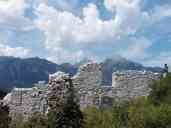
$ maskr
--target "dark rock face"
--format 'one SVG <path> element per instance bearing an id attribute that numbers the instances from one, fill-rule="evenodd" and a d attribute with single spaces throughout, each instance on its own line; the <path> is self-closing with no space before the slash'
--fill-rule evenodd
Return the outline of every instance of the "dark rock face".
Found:
<path id="1" fill-rule="evenodd" d="M 32 87 L 34 83 L 36 83 L 39 81 L 48 81 L 49 74 L 50 74 L 54 73 L 58 71 L 62 71 L 68 73 L 72 75 L 77 71 L 77 68 L 70 64 L 64 64 L 58 65 L 56 64 L 43 59 L 37 58 L 22 59 L 18 58 L 8 57 L 0 57 L 0 88 L 13 88 L 14 86 L 19 87 Z"/>

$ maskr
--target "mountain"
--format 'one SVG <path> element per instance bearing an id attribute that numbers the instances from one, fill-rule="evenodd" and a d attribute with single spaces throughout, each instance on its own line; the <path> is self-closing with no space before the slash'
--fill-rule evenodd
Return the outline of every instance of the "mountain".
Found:
<path id="1" fill-rule="evenodd" d="M 155 72 L 163 72 L 163 69 L 159 67 L 146 67 L 138 63 L 134 62 L 131 61 L 121 57 L 116 57 L 112 59 L 107 59 L 101 63 L 103 75 L 103 84 L 106 85 L 111 85 L 112 83 L 112 74 L 114 71 L 129 70 L 143 70 L 141 71 L 145 70 Z"/>
<path id="2" fill-rule="evenodd" d="M 85 58 L 80 61 L 76 63 L 75 62 L 75 66 L 80 67 L 78 66 L 84 65 L 84 64 L 93 62 L 91 59 Z"/>
<path id="3" fill-rule="evenodd" d="M 25 59 L 10 57 L 0 57 L 0 88 L 10 88 L 15 86 L 20 87 L 31 87 L 33 84 L 38 82 L 39 81 L 48 81 L 48 78 L 49 74 L 55 73 L 57 71 L 62 71 L 68 73 L 69 73 L 72 75 L 76 73 L 77 69 L 76 67 L 70 64 L 66 64 L 58 65 L 44 59 L 37 58 L 31 58 Z"/>
<path id="4" fill-rule="evenodd" d="M 49 75 L 58 71 L 62 71 L 68 73 L 72 75 L 76 74 L 77 71 L 79 66 L 90 60 L 84 60 L 74 65 L 69 63 L 57 64 L 54 63 L 44 59 L 41 59 L 37 57 L 33 58 L 21 59 L 22 58 L 8 57 L 0 56 L 0 88 L 10 89 L 11 88 L 16 86 L 17 87 L 32 87 L 34 83 L 36 83 L 39 81 L 48 81 L 48 77 Z M 147 70 L 157 72 L 161 72 L 162 70 L 161 68 L 147 67 L 142 66 L 141 64 L 130 61 L 124 58 L 119 57 L 117 58 L 107 59 L 101 63 L 103 75 L 103 81 L 104 85 L 111 85 L 113 71 L 120 70 Z"/>

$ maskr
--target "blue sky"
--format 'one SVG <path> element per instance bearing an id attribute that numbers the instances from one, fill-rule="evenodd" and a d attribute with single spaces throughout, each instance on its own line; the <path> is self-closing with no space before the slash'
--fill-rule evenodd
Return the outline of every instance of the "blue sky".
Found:
<path id="1" fill-rule="evenodd" d="M 154 66 L 161 66 L 165 63 L 171 64 L 171 0 L 93 0 L 6 0 L 0 0 L 0 56 L 12 56 L 25 58 L 28 57 L 34 57 L 36 56 L 50 60 L 57 63 L 70 62 L 77 62 L 84 58 L 89 58 L 97 61 L 101 61 L 109 57 L 114 57 L 119 55 L 131 60 L 147 65 Z"/>

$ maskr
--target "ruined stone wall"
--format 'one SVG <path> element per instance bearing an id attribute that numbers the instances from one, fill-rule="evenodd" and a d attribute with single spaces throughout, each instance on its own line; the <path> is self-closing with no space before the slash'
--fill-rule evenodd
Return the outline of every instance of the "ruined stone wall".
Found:
<path id="1" fill-rule="evenodd" d="M 100 86 L 102 83 L 102 75 L 101 66 L 97 63 L 88 63 L 84 65 L 83 65 L 80 67 L 78 73 L 71 79 L 73 79 L 73 83 L 76 88 L 90 88 L 96 86 Z"/>
<path id="2" fill-rule="evenodd" d="M 67 86 L 69 86 L 68 79 L 70 79 L 69 75 L 62 72 L 57 72 L 57 73 L 49 75 L 49 81 L 48 85 L 44 84 L 45 85 L 36 84 L 36 86 L 32 88 L 14 88 L 11 93 L 8 94 L 4 99 L 4 103 L 8 105 L 10 109 L 10 116 L 14 119 L 19 116 L 25 117 L 23 118 L 27 120 L 32 114 L 33 114 L 37 112 L 43 113 L 44 114 L 48 112 L 49 107 L 52 108 L 52 109 L 57 107 L 60 108 L 60 105 L 64 104 L 66 94 Z"/>
<path id="3" fill-rule="evenodd" d="M 93 106 L 111 106 L 113 101 L 128 100 L 137 97 L 142 96 L 146 96 L 149 94 L 150 90 L 149 84 L 150 86 L 154 80 L 158 80 L 160 78 L 161 74 L 151 72 L 143 71 L 137 71 L 133 70 L 127 71 L 118 71 L 113 73 L 112 77 L 113 81 L 112 82 L 112 86 L 102 86 L 101 82 L 102 78 L 100 67 L 96 66 L 95 70 L 92 70 L 91 66 L 93 67 L 96 64 L 91 64 L 87 66 L 84 66 L 82 72 L 84 73 L 78 73 L 79 75 L 74 76 L 74 80 L 76 80 L 75 88 L 76 88 L 78 92 L 78 96 L 80 97 L 80 103 L 81 107 Z M 94 75 L 90 75 L 92 73 L 87 71 L 92 71 Z M 86 78 L 84 78 L 84 74 L 86 74 Z"/>
<path id="4" fill-rule="evenodd" d="M 69 75 L 62 72 L 58 72 L 49 76 L 49 84 L 44 86 L 38 87 L 34 87 L 30 89 L 15 89 L 9 94 L 4 98 L 6 103 L 8 102 L 10 109 L 11 116 L 15 116 L 15 114 L 20 113 L 26 117 L 35 112 L 40 112 L 44 113 L 48 111 L 48 106 L 52 108 L 57 107 L 53 105 L 59 105 L 64 103 L 65 101 L 67 86 L 69 86 L 68 79 L 72 80 L 74 86 L 78 96 L 80 104 L 82 108 L 89 106 L 96 106 L 101 107 L 112 106 L 114 99 L 115 101 L 122 100 L 128 100 L 140 96 L 145 96 L 149 94 L 150 90 L 149 85 L 155 80 L 159 79 L 161 75 L 157 73 L 148 72 L 144 71 L 122 71 L 114 72 L 112 76 L 113 81 L 111 86 L 102 86 L 102 73 L 100 65 L 96 63 L 91 63 L 81 66 L 78 72 L 74 77 L 70 78 Z"/>
<path id="5" fill-rule="evenodd" d="M 71 79 L 69 75 L 62 72 L 58 72 L 49 76 L 48 94 L 48 105 L 50 109 L 54 109 L 57 110 L 55 109 L 59 110 L 63 105 L 66 101 L 66 95 L 68 94 L 66 94 L 70 85 L 69 80 Z"/>
<path id="6" fill-rule="evenodd" d="M 102 84 L 102 75 L 101 66 L 97 63 L 89 63 L 82 65 L 79 69 L 78 73 L 72 78 L 74 86 L 79 98 L 80 98 L 80 106 L 83 108 L 89 106 L 94 106 L 92 105 L 98 106 L 102 103 L 101 102 L 99 95 L 101 93 L 101 89 L 100 88 Z"/>
<path id="7" fill-rule="evenodd" d="M 145 96 L 149 94 L 150 90 L 149 86 L 156 80 L 158 80 L 160 78 L 161 74 L 157 73 L 150 72 L 146 71 L 137 71 L 132 70 L 128 71 L 122 71 L 114 72 L 112 76 L 112 86 L 116 91 L 116 97 L 118 97 L 123 98 L 121 97 L 130 98 L 140 96 Z"/>
<path id="8" fill-rule="evenodd" d="M 38 112 L 45 113 L 47 110 L 47 98 L 46 91 L 47 91 L 45 87 L 43 88 L 39 88 L 35 87 L 33 88 L 27 88 L 29 89 L 21 88 L 14 88 L 10 94 L 8 94 L 8 98 L 11 98 L 9 99 L 7 104 L 8 104 L 10 109 L 10 113 L 11 117 L 15 119 L 15 117 L 20 115 L 24 117 L 26 119 L 31 115 L 36 112 Z"/>
<path id="9" fill-rule="evenodd" d="M 81 108 L 84 108 L 90 106 L 103 107 L 108 106 L 112 106 L 114 98 L 114 92 L 113 87 L 109 86 L 95 86 L 91 88 L 87 88 L 81 89 L 79 90 L 78 93 L 80 100 L 80 104 Z"/>

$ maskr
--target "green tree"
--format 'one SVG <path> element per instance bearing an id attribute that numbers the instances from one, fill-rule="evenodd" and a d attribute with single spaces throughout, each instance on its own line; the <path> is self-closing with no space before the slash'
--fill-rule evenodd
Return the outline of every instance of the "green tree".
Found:
<path id="1" fill-rule="evenodd" d="M 27 120 L 22 117 L 22 115 L 15 116 L 17 117 L 11 121 L 13 122 L 10 124 L 10 128 L 48 128 L 48 124 L 46 115 L 44 115 L 40 113 L 34 113 L 32 116 L 27 119 Z"/>
<path id="2" fill-rule="evenodd" d="M 152 103 L 156 105 L 158 105 L 162 103 L 169 104 L 171 104 L 171 99 L 170 101 L 171 97 L 171 74 L 169 73 L 167 73 L 165 77 L 158 81 L 154 82 L 154 83 L 151 87 L 152 90 L 149 96 L 149 101 L 150 99 Z"/>
<path id="3" fill-rule="evenodd" d="M 112 119 L 112 111 L 109 107 L 108 109 L 103 108 L 99 108 L 101 109 L 94 107 L 89 107 L 84 109 L 85 123 L 85 128 L 112 128 L 113 124 Z"/>
<path id="4" fill-rule="evenodd" d="M 12 128 L 24 128 L 24 123 L 25 125 L 24 119 L 22 114 L 16 114 L 14 119 L 14 116 L 10 123 L 9 127 Z"/>
<path id="5" fill-rule="evenodd" d="M 83 128 L 84 121 L 82 112 L 81 112 L 79 104 L 77 99 L 71 79 L 69 79 L 65 82 L 68 82 L 67 90 L 66 95 L 66 100 L 64 104 L 63 104 L 61 109 L 59 110 L 50 110 L 49 115 L 48 113 L 49 127 L 52 128 Z"/>
<path id="6" fill-rule="evenodd" d="M 22 128 L 48 128 L 48 124 L 46 116 L 40 113 L 36 113 L 34 114 L 26 121 L 25 121 L 23 126 L 25 126 Z"/>
<path id="7" fill-rule="evenodd" d="M 9 116 L 9 110 L 8 106 L 6 106 L 1 103 L 0 104 L 0 128 L 8 128 L 9 126 L 9 124 L 11 120 Z"/>
<path id="8" fill-rule="evenodd" d="M 151 87 L 152 90 L 151 91 L 150 95 L 147 97 L 135 99 L 129 103 L 128 110 L 128 122 L 126 127 L 129 128 L 170 128 L 171 126 L 171 83 L 171 74 L 167 72 L 166 76 L 155 82 L 154 83 Z"/>
<path id="9" fill-rule="evenodd" d="M 126 126 L 128 121 L 128 102 L 116 103 L 118 102 L 114 103 L 113 110 L 112 108 L 113 118 L 112 116 L 113 122 L 113 127 L 116 128 L 120 128 Z"/>
<path id="10" fill-rule="evenodd" d="M 142 98 L 135 99 L 129 102 L 128 111 L 127 110 L 128 114 L 127 123 L 127 128 L 146 128 L 145 125 L 145 117 L 148 112 L 148 109 L 149 105 L 147 99 L 144 97 L 140 97 Z"/>
<path id="11" fill-rule="evenodd" d="M 163 104 L 159 106 L 151 105 L 148 106 L 146 112 L 144 114 L 144 118 L 145 116 L 144 120 L 145 124 L 145 128 L 170 128 L 171 126 L 171 106 L 169 105 L 165 105 Z"/>

